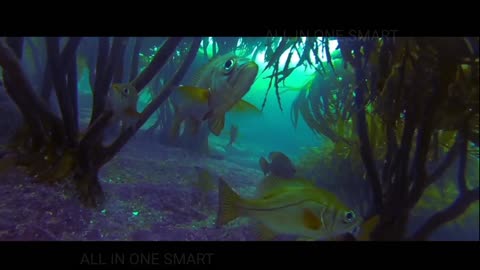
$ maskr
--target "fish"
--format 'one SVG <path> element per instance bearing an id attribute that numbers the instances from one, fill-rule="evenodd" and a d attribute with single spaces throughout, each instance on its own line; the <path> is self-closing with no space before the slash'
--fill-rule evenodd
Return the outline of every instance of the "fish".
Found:
<path id="1" fill-rule="evenodd" d="M 307 180 L 301 178 L 285 181 L 275 181 L 276 184 L 265 190 L 255 198 L 247 198 L 243 197 L 233 190 L 221 176 L 219 180 L 219 204 L 216 221 L 216 226 L 221 227 L 240 217 L 249 217 L 258 222 L 257 229 L 261 240 L 270 240 L 279 235 L 286 235 L 295 236 L 299 240 L 328 240 L 334 237 L 354 230 L 362 221 L 362 217 L 357 215 L 355 211 L 339 200 L 336 195 L 324 189 L 320 189 Z"/>
<path id="2" fill-rule="evenodd" d="M 233 52 L 223 55 L 214 57 L 212 60 L 196 72 L 191 83 L 187 85 L 180 85 L 169 97 L 174 109 L 174 118 L 171 130 L 172 139 L 178 137 L 181 124 L 186 120 L 190 120 L 193 125 L 192 131 L 195 135 L 203 121 L 208 121 L 208 126 L 210 130 L 214 135 L 219 136 L 224 128 L 225 122 L 225 114 L 231 110 L 244 111 L 255 111 L 260 113 L 260 110 L 253 105 L 242 99 L 249 90 L 255 80 L 258 73 L 258 65 L 253 61 L 248 58 L 236 56 Z"/>
<path id="3" fill-rule="evenodd" d="M 122 131 L 130 127 L 135 124 L 140 117 L 141 113 L 137 112 L 136 108 L 138 100 L 138 95 L 137 91 L 133 85 L 128 83 L 122 84 L 116 83 L 112 85 L 111 90 L 108 95 L 108 106 L 113 112 L 112 122 L 115 123 L 122 122 Z"/>
<path id="4" fill-rule="evenodd" d="M 273 175 L 284 178 L 293 178 L 296 173 L 296 169 L 292 161 L 284 154 L 280 152 L 271 152 L 269 155 L 270 163 L 263 157 L 259 158 L 259 163 L 260 167 L 264 173 L 264 175 L 272 174 Z"/>
<path id="5" fill-rule="evenodd" d="M 230 135 L 230 139 L 228 144 L 226 145 L 229 146 L 233 146 L 233 144 L 236 140 L 238 135 L 238 126 L 234 125 L 231 125 Z"/>

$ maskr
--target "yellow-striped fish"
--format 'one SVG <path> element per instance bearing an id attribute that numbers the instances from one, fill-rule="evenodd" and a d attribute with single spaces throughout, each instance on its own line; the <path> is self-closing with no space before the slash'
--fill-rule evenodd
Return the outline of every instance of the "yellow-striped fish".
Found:
<path id="1" fill-rule="evenodd" d="M 283 234 L 296 236 L 301 239 L 320 240 L 328 240 L 338 235 L 355 230 L 361 222 L 362 218 L 342 202 L 332 193 L 314 186 L 311 182 L 304 179 L 273 179 L 275 176 L 270 176 L 271 184 L 265 186 L 257 198 L 250 199 L 241 197 L 222 179 L 219 180 L 219 207 L 217 217 L 217 226 L 224 225 L 241 216 L 246 216 L 257 220 L 260 224 L 262 239 L 270 239 L 276 235 Z"/>
<path id="2" fill-rule="evenodd" d="M 202 121 L 208 120 L 208 125 L 211 132 L 218 136 L 224 128 L 225 120 L 225 113 L 235 108 L 239 111 L 254 111 L 261 112 L 253 105 L 241 99 L 248 92 L 256 77 L 258 72 L 258 65 L 249 59 L 237 56 L 232 53 L 220 56 L 214 58 L 194 75 L 191 84 L 181 86 L 169 96 L 174 108 L 174 119 L 171 134 L 174 138 L 178 137 L 181 123 L 186 120 L 190 120 L 193 126 L 192 130 L 196 133 Z"/>

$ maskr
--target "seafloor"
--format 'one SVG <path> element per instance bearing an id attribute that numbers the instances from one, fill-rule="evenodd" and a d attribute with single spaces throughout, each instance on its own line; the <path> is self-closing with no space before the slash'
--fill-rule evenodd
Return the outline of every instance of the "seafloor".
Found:
<path id="1" fill-rule="evenodd" d="M 214 175 L 223 177 L 235 190 L 244 195 L 254 193 L 257 182 L 262 179 L 263 174 L 257 164 L 258 158 L 249 160 L 242 157 L 218 159 L 191 153 L 183 149 L 142 142 L 134 139 L 126 145 L 118 155 L 101 170 L 100 181 L 106 196 L 104 204 L 99 209 L 89 209 L 82 206 L 70 181 L 50 186 L 34 183 L 34 179 L 18 169 L 12 169 L 0 176 L 0 240 L 161 240 L 165 241 L 174 240 L 184 241 L 203 240 L 257 240 L 251 221 L 245 218 L 240 218 L 226 226 L 219 228 L 215 227 L 215 221 L 218 204 L 217 191 L 213 190 L 205 194 L 196 187 L 197 176 L 194 165 L 209 169 Z"/>
<path id="2" fill-rule="evenodd" d="M 133 138 L 121 151 L 117 156 L 104 166 L 100 173 L 100 182 L 106 196 L 104 204 L 96 209 L 85 208 L 76 196 L 76 192 L 70 180 L 52 185 L 39 184 L 20 169 L 14 168 L 0 174 L 0 241 L 59 240 L 76 241 L 95 240 L 182 241 L 252 241 L 259 240 L 254 221 L 247 218 L 240 218 L 225 226 L 216 227 L 215 222 L 218 205 L 218 191 L 214 189 L 206 193 L 200 190 L 196 185 L 198 179 L 195 166 L 206 168 L 216 177 L 222 176 L 233 188 L 243 196 L 254 195 L 257 184 L 262 180 L 263 176 L 258 164 L 258 157 L 267 155 L 262 148 L 251 148 L 247 151 L 223 152 L 223 159 L 196 154 L 180 148 L 170 147 Z M 451 223 L 439 228 L 429 240 L 452 241 L 478 240 L 478 217 L 476 222 L 469 222 L 466 227 Z M 214 139 L 212 144 L 217 153 L 222 151 L 222 146 L 227 142 Z M 432 214 L 413 215 L 413 219 L 422 222 Z M 295 240 L 291 237 L 282 236 L 276 240 Z"/>

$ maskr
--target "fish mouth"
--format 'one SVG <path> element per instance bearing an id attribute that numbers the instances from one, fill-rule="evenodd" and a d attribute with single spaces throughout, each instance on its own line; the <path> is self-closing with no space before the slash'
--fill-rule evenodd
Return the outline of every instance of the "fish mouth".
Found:
<path id="1" fill-rule="evenodd" d="M 259 69 L 258 65 L 254 62 L 253 61 L 249 61 L 244 63 L 239 64 L 239 68 L 238 68 L 236 76 L 233 79 L 231 83 L 235 88 L 240 89 L 244 92 L 246 93 L 250 88 L 254 82 L 257 76 Z"/>

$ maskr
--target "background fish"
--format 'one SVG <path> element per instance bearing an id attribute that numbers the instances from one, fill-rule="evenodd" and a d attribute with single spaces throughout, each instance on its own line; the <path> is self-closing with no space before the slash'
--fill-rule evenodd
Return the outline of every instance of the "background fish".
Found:
<path id="1" fill-rule="evenodd" d="M 138 98 L 138 94 L 135 88 L 130 84 L 113 84 L 110 92 L 108 97 L 109 105 L 113 112 L 113 116 L 111 121 L 114 123 L 122 122 L 122 130 L 126 129 L 132 125 L 136 122 L 140 115 L 136 109 Z"/>
<path id="2" fill-rule="evenodd" d="M 284 154 L 280 152 L 271 152 L 269 155 L 270 163 L 263 157 L 260 158 L 259 163 L 260 166 L 265 175 L 272 174 L 279 177 L 286 178 L 290 178 L 295 177 L 296 169 L 292 161 Z"/>

